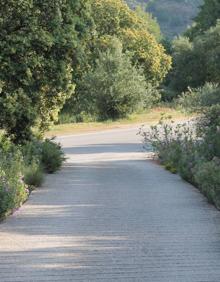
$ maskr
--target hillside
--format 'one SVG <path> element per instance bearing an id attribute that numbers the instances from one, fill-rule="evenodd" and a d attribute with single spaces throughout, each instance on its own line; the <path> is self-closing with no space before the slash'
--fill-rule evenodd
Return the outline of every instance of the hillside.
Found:
<path id="1" fill-rule="evenodd" d="M 191 24 L 192 20 L 198 12 L 198 7 L 202 4 L 203 0 L 152 0 L 154 1 L 146 0 L 126 0 L 130 7 L 134 8 L 135 6 L 140 5 L 142 6 L 154 15 L 157 19 L 161 27 L 163 34 L 167 37 L 171 38 L 181 33 L 186 30 L 187 26 Z"/>

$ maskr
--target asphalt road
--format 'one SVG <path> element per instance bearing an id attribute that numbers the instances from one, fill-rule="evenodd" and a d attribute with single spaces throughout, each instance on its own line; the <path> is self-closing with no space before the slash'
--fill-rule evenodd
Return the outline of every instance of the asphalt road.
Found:
<path id="1" fill-rule="evenodd" d="M 67 162 L 62 170 L 58 174 L 48 176 L 43 187 L 33 192 L 28 202 L 16 213 L 0 224 L 0 282 L 22 282 L 111 281 L 184 282 L 220 282 L 220 212 L 207 203 L 206 199 L 193 187 L 180 179 L 177 175 L 171 174 L 155 163 L 148 159 L 150 154 L 143 151 L 140 138 L 136 133 L 138 128 L 134 129 L 114 130 L 104 132 L 85 134 L 60 138 L 68 158 Z"/>

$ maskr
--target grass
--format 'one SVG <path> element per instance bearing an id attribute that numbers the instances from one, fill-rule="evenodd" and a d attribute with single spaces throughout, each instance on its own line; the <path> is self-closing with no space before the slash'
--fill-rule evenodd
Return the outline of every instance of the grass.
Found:
<path id="1" fill-rule="evenodd" d="M 46 134 L 47 137 L 56 136 L 67 135 L 97 131 L 100 131 L 109 129 L 124 128 L 128 127 L 132 125 L 148 124 L 152 125 L 157 123 L 160 119 L 162 114 L 164 113 L 173 117 L 171 118 L 176 121 L 181 120 L 186 120 L 193 116 L 182 112 L 181 111 L 166 107 L 158 107 L 147 111 L 144 113 L 134 114 L 125 119 L 121 119 L 116 121 L 109 120 L 104 122 L 95 122 L 77 123 L 61 124 L 52 126 L 50 130 Z"/>

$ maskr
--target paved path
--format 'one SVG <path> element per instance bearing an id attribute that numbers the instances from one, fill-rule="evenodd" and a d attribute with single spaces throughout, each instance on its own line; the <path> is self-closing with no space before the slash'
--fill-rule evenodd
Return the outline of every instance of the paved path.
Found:
<path id="1" fill-rule="evenodd" d="M 10 217 L 0 225 L 0 282 L 22 282 L 111 281 L 185 282 L 220 282 L 220 212 L 206 202 L 205 198 L 195 189 L 183 181 L 177 176 L 171 174 L 147 159 L 135 130 L 131 129 L 67 137 L 61 139 L 69 158 L 68 162 L 60 173 L 48 177 L 44 186 L 33 193 L 29 201 L 14 215 Z"/>

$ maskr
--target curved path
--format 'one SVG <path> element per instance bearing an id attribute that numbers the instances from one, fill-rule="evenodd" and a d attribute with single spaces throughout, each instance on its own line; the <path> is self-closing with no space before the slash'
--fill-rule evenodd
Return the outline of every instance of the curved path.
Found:
<path id="1" fill-rule="evenodd" d="M 194 188 L 183 181 L 177 176 L 171 174 L 156 164 L 147 159 L 147 154 L 143 152 L 140 139 L 136 134 L 137 129 L 124 129 L 66 137 L 60 139 L 69 158 L 62 171 L 54 175 L 48 176 L 44 186 L 33 193 L 28 201 L 17 213 L 10 217 L 0 225 L 0 282 L 21 282 L 112 281 L 185 282 L 220 282 L 220 212 L 206 202 L 205 198 Z"/>

